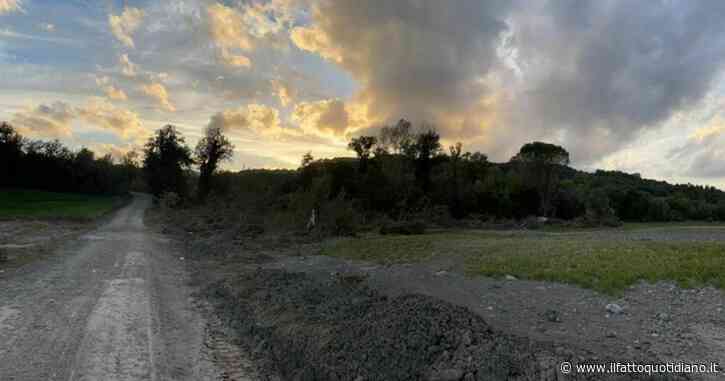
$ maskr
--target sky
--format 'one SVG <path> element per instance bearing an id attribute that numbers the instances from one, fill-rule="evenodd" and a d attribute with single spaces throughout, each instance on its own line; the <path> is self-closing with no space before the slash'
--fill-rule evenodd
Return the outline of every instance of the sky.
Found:
<path id="1" fill-rule="evenodd" d="M 492 161 L 507 161 L 525 142 L 544 141 L 565 146 L 575 168 L 621 170 L 672 182 L 725 186 L 725 2 L 677 0 L 630 1 L 606 0 L 454 0 L 229 0 L 0 0 L 0 120 L 8 121 L 27 138 L 59 139 L 74 148 L 86 147 L 118 157 L 143 144 L 156 129 L 173 123 L 192 147 L 208 125 L 221 127 L 235 144 L 235 156 L 226 168 L 296 168 L 307 151 L 317 158 L 353 155 L 345 146 L 350 137 L 371 133 L 402 118 L 438 128 L 445 146 L 462 141 L 465 150 L 485 152 Z"/>

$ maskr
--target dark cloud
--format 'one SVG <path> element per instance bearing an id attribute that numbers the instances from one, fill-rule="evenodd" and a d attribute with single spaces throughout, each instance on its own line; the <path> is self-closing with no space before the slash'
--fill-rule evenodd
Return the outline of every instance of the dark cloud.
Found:
<path id="1" fill-rule="evenodd" d="M 572 147 L 581 159 L 590 160 L 615 150 L 643 129 L 656 126 L 671 116 L 674 111 L 686 109 L 698 103 L 710 89 L 712 81 L 720 71 L 725 61 L 725 25 L 722 20 L 725 15 L 725 2 L 658 1 L 642 2 L 620 1 L 553 1 L 535 9 L 528 8 L 515 12 L 512 18 L 514 41 L 525 74 L 523 80 L 525 89 L 514 105 L 520 120 L 530 128 L 550 131 L 563 130 L 566 142 L 575 142 Z"/>

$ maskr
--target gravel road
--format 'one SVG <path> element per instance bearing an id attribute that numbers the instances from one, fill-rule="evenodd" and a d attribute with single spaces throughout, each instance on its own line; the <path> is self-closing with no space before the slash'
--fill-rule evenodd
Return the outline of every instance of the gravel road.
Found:
<path id="1" fill-rule="evenodd" d="M 188 287 L 182 259 L 167 238 L 146 229 L 143 222 L 144 211 L 151 204 L 148 197 L 138 194 L 131 204 L 117 212 L 107 223 L 75 240 L 63 243 L 50 258 L 26 266 L 20 271 L 10 271 L 0 274 L 0 380 L 216 380 L 221 372 L 212 360 L 215 355 L 207 343 L 217 339 L 207 337 L 209 328 L 199 307 L 202 303 L 191 296 L 192 290 Z M 252 379 L 241 374 L 237 379 Z"/>

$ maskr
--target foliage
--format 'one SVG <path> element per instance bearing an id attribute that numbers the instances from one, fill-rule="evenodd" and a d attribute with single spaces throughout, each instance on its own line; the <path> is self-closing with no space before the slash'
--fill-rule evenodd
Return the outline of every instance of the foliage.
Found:
<path id="1" fill-rule="evenodd" d="M 217 169 L 219 163 L 231 159 L 233 153 L 234 147 L 225 135 L 223 135 L 221 128 L 210 126 L 206 128 L 204 137 L 198 143 L 195 149 L 195 159 L 200 171 L 197 190 L 199 199 L 203 201 L 207 197 L 211 187 L 212 176 Z"/>
<path id="2" fill-rule="evenodd" d="M 97 158 L 94 152 L 86 148 L 73 152 L 58 141 L 25 140 L 10 124 L 0 122 L 0 187 L 27 188 L 58 192 L 70 192 L 92 194 L 122 194 L 128 192 L 138 173 L 138 167 L 130 162 L 114 163 L 110 155 Z"/>
<path id="3" fill-rule="evenodd" d="M 183 198 L 187 195 L 187 186 L 184 172 L 193 162 L 190 149 L 186 146 L 184 138 L 173 125 L 168 125 L 156 131 L 155 135 L 149 139 L 145 146 L 144 151 L 143 171 L 151 192 L 154 196 L 159 197 L 166 192 L 173 192 Z"/>

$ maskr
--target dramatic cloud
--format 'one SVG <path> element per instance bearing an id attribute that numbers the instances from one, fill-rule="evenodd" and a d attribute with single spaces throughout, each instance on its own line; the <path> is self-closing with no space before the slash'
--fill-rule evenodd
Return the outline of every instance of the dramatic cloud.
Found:
<path id="1" fill-rule="evenodd" d="M 139 28 L 144 16 L 144 12 L 140 9 L 132 7 L 126 7 L 120 15 L 109 15 L 109 24 L 113 35 L 122 43 L 127 47 L 134 48 L 135 46 L 132 36 L 134 32 Z"/>
<path id="2" fill-rule="evenodd" d="M 172 112 L 176 110 L 175 106 L 170 102 L 166 87 L 159 83 L 152 83 L 150 84 L 145 84 L 141 86 L 142 92 L 148 96 L 156 100 L 163 110 Z"/>
<path id="3" fill-rule="evenodd" d="M 313 134 L 325 136 L 341 136 L 345 134 L 349 123 L 349 115 L 344 103 L 340 100 L 335 99 L 312 102 L 301 102 L 296 105 L 292 116 L 292 120 L 301 127 L 303 131 L 309 134 Z"/>
<path id="4" fill-rule="evenodd" d="M 34 108 L 30 108 L 15 114 L 12 120 L 12 124 L 17 127 L 19 132 L 24 136 L 51 138 L 66 138 L 72 136 L 70 123 L 75 116 L 75 112 L 71 105 L 63 102 L 56 102 L 50 105 L 46 105 L 42 104 Z"/>
<path id="5" fill-rule="evenodd" d="M 19 0 L 0 0 L 0 15 L 7 13 L 19 11 L 22 12 L 23 10 L 21 6 L 23 1 Z"/>
<path id="6" fill-rule="evenodd" d="M 371 119 L 382 121 L 391 121 L 404 117 L 419 121 L 435 122 L 449 135 L 461 129 L 481 112 L 481 100 L 491 93 L 482 79 L 494 66 L 496 59 L 495 51 L 500 33 L 506 29 L 506 24 L 500 19 L 505 9 L 499 2 L 462 1 L 453 6 L 448 2 L 386 1 L 363 2 L 352 0 L 324 1 L 313 7 L 313 25 L 292 29 L 291 39 L 301 49 L 316 53 L 350 73 L 361 88 L 354 101 L 364 104 Z M 336 125 L 335 134 L 343 133 Z"/>
<path id="7" fill-rule="evenodd" d="M 264 105 L 256 104 L 251 104 L 234 109 L 229 109 L 215 114 L 210 118 L 209 126 L 219 128 L 227 132 L 233 133 L 243 131 L 249 131 L 259 134 L 271 136 L 280 134 L 282 130 L 279 112 L 275 109 Z"/>
<path id="8" fill-rule="evenodd" d="M 712 82 L 725 63 L 725 25 L 721 21 L 725 14 L 725 3 L 717 2 L 662 1 L 650 2 L 608 1 L 565 1 L 524 7 L 511 17 L 512 33 L 511 47 L 523 72 L 522 91 L 518 93 L 512 111 L 518 115 L 518 122 L 531 130 L 559 131 L 582 159 L 595 159 L 618 148 L 637 133 L 665 121 L 676 111 L 685 110 L 697 104 L 709 90 Z"/>

